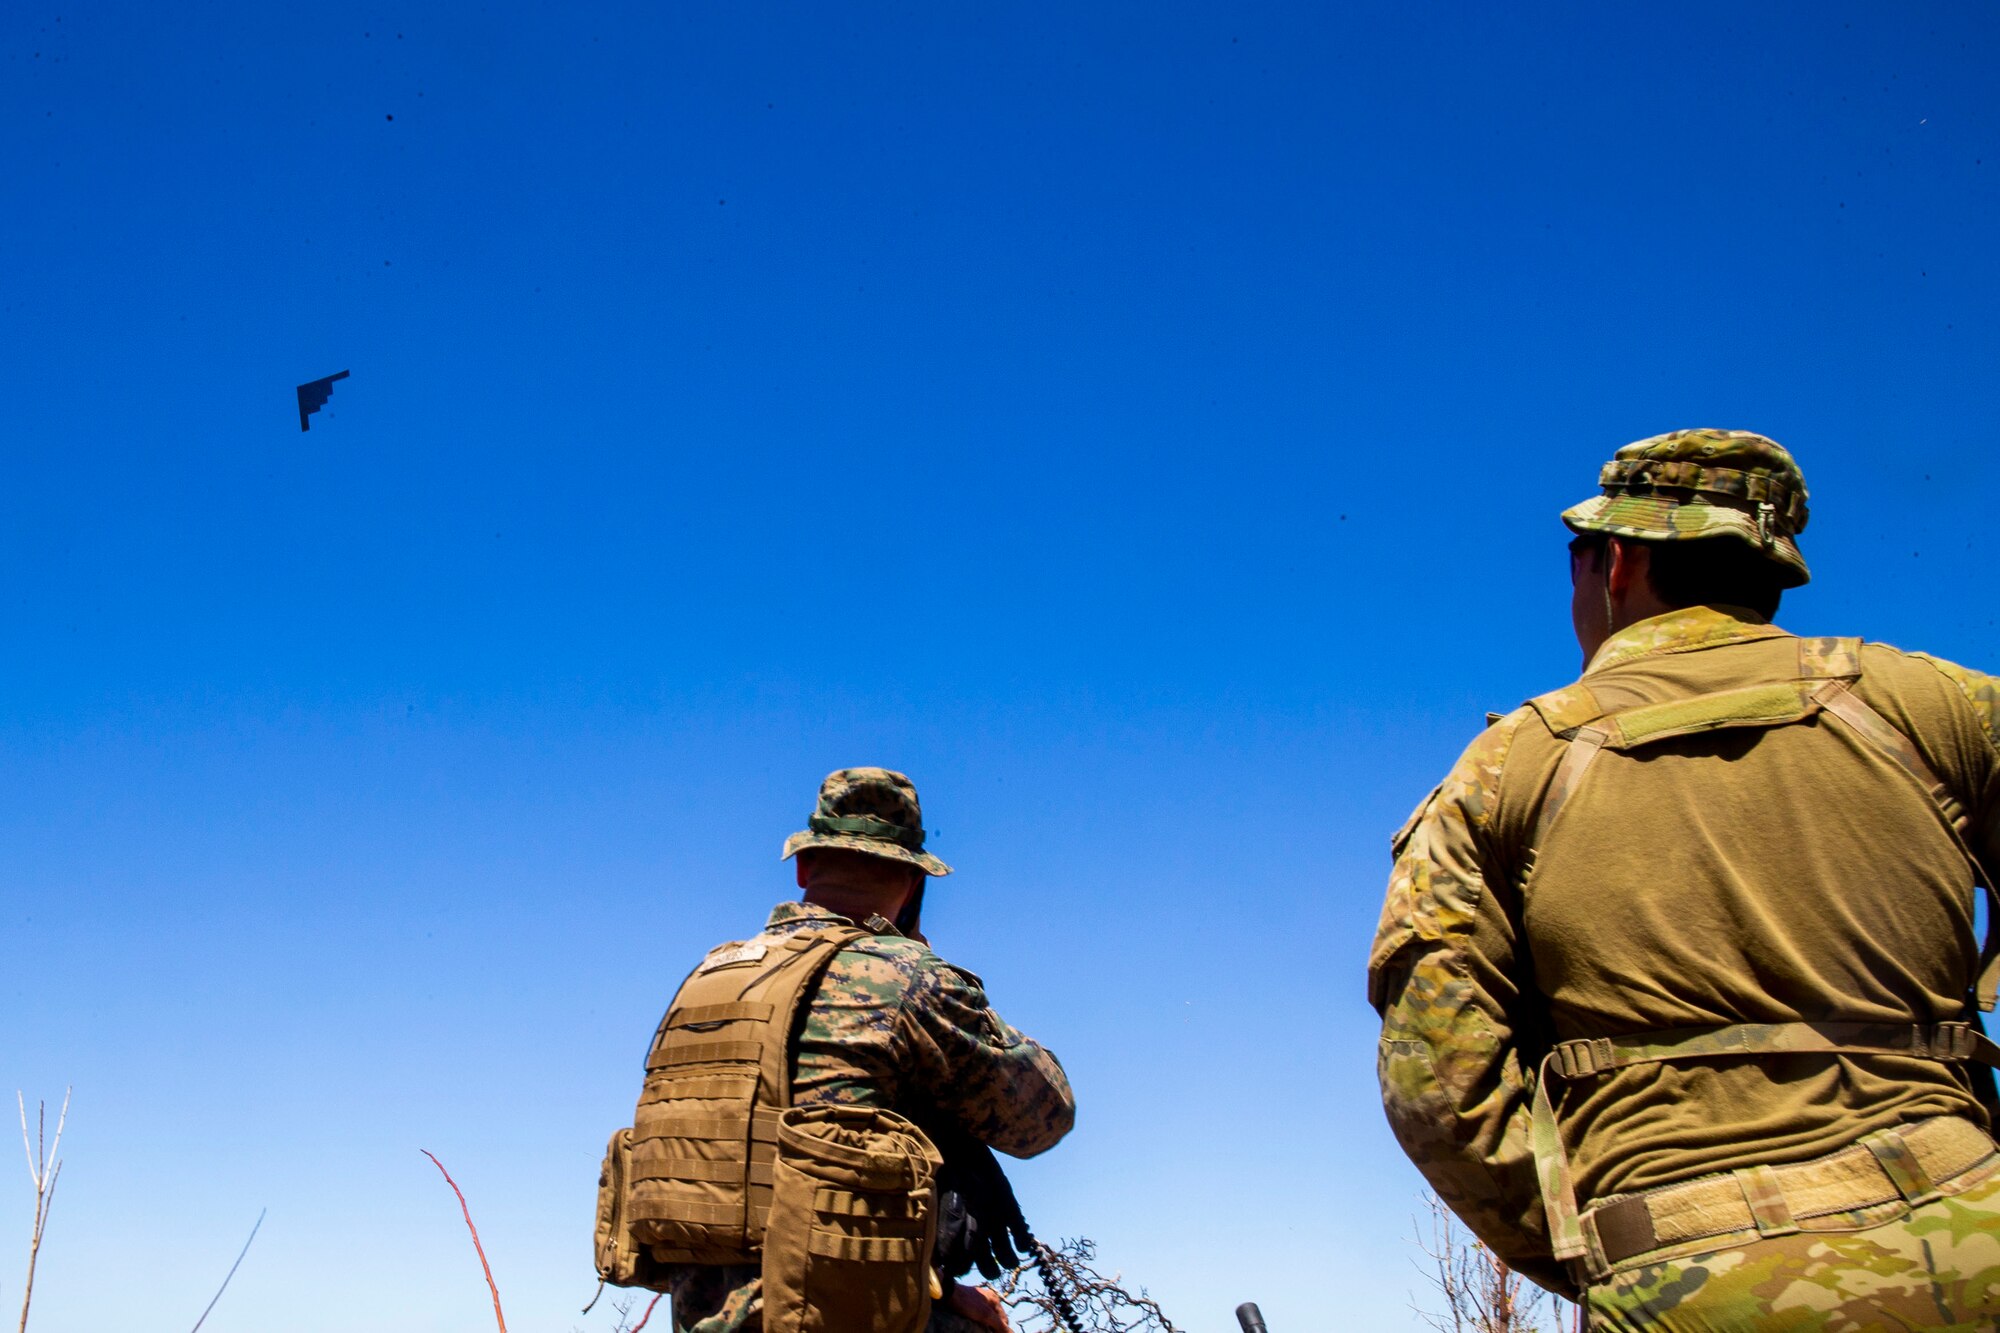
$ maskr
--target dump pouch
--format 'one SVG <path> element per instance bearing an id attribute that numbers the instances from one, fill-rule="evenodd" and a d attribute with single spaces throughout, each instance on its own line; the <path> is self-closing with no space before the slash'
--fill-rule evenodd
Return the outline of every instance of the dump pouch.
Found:
<path id="1" fill-rule="evenodd" d="M 936 1174 L 942 1163 L 938 1150 L 914 1123 L 890 1111 L 849 1105 L 790 1108 L 779 1117 L 771 1202 L 762 1254 L 764 1333 L 921 1333 L 932 1303 L 929 1268 L 936 1231 Z"/>
<path id="2" fill-rule="evenodd" d="M 614 1285 L 666 1290 L 666 1268 L 654 1260 L 648 1248 L 637 1245 L 630 1234 L 625 1215 L 631 1168 L 632 1130 L 623 1127 L 612 1134 L 600 1171 L 594 1238 L 594 1262 L 601 1281 Z"/>

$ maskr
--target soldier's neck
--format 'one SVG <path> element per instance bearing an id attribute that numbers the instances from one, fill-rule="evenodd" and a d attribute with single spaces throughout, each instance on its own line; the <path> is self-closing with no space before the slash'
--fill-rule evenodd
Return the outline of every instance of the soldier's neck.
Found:
<path id="1" fill-rule="evenodd" d="M 859 922 L 878 914 L 893 921 L 902 910 L 909 896 L 908 889 L 885 891 L 878 885 L 865 885 L 815 879 L 805 890 L 804 901 L 809 904 L 822 907 L 852 921 Z"/>

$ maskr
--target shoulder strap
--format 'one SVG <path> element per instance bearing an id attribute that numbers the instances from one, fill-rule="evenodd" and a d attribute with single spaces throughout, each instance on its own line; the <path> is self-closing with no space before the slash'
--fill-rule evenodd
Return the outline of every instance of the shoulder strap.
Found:
<path id="1" fill-rule="evenodd" d="M 849 926 L 797 931 L 771 948 L 775 958 L 737 989 L 737 999 L 715 1002 L 710 995 L 688 995 L 693 987 L 685 985 L 663 1021 L 648 1067 L 656 1068 L 665 1063 L 697 1063 L 718 1058 L 757 1060 L 760 1085 L 758 1103 L 774 1112 L 790 1106 L 790 1040 L 804 996 L 817 983 L 839 950 L 869 933 Z M 720 1040 L 740 1033 L 749 1040 Z"/>
<path id="2" fill-rule="evenodd" d="M 1972 988 L 1974 1002 L 1981 1011 L 1992 1012 L 2000 991 L 2000 889 L 1972 846 L 1969 815 L 1965 807 L 1929 763 L 1913 740 L 1852 691 L 1852 682 L 1859 677 L 1858 640 L 1801 640 L 1801 675 L 1807 673 L 1809 644 L 1842 644 L 1838 650 L 1813 650 L 1812 662 L 1837 661 L 1837 653 L 1850 653 L 1855 676 L 1831 680 L 1819 692 L 1824 711 L 1869 745 L 1891 758 L 1915 780 L 1938 810 L 1987 897 L 1988 919 L 1980 966 Z"/>
<path id="3" fill-rule="evenodd" d="M 771 1097 L 770 1105 L 781 1108 L 791 1106 L 790 1071 L 791 1039 L 798 1026 L 796 1017 L 809 991 L 813 991 L 840 950 L 859 939 L 868 938 L 868 932 L 854 927 L 838 927 L 799 933 L 810 941 L 799 946 L 799 960 L 781 991 L 767 990 L 761 998 L 772 1004 L 774 1012 L 772 1039 L 766 1042 L 761 1078 Z"/>
<path id="4" fill-rule="evenodd" d="M 1739 727 L 1771 727 L 1802 721 L 1827 706 L 1827 698 L 1848 688 L 1859 673 L 1859 639 L 1803 639 L 1799 641 L 1799 667 L 1795 678 L 1664 700 L 1610 712 L 1589 686 L 1579 683 L 1529 701 L 1550 731 L 1569 743 L 1542 803 L 1533 839 L 1538 847 L 1602 750 L 1630 750 L 1683 735 Z"/>
<path id="5" fill-rule="evenodd" d="M 1799 722 L 1823 711 L 1867 743 L 1896 761 L 1923 789 L 1940 812 L 1955 841 L 1988 896 L 1988 930 L 1972 992 L 1981 1011 L 1992 1011 L 2000 990 L 2000 891 L 1971 846 L 1967 809 L 1942 780 L 1914 742 L 1852 691 L 1861 674 L 1861 639 L 1853 637 L 1799 638 L 1797 678 L 1658 702 L 1606 714 L 1590 688 L 1578 683 L 1529 702 L 1553 733 L 1568 740 L 1567 750 L 1543 799 L 1534 834 L 1537 849 L 1602 750 L 1628 750 L 1680 736 L 1735 727 L 1770 727 Z"/>

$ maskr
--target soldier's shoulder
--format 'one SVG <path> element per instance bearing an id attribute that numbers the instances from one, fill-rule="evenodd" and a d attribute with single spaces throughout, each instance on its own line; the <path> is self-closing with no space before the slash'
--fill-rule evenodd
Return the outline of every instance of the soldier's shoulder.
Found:
<path id="1" fill-rule="evenodd" d="M 1486 727 L 1472 742 L 1472 747 L 1505 749 L 1523 726 L 1539 717 L 1536 705 L 1539 699 L 1550 699 L 1565 692 L 1559 691 L 1551 695 L 1538 696 L 1536 700 L 1529 700 L 1506 712 L 1489 712 L 1485 715 Z M 1572 690 L 1578 687 L 1572 686 L 1564 690 Z"/>
<path id="2" fill-rule="evenodd" d="M 942 960 L 923 942 L 897 934 L 870 934 L 858 938 L 841 947 L 841 955 L 872 958 L 913 974 L 942 964 Z"/>
<path id="3" fill-rule="evenodd" d="M 1440 801 L 1467 803 L 1482 813 L 1489 807 L 1491 795 L 1517 733 L 1523 725 L 1537 714 L 1529 704 L 1524 704 L 1507 713 L 1486 713 L 1486 727 L 1469 743 L 1442 782 L 1423 795 L 1402 825 L 1390 836 L 1391 856 L 1401 857 L 1425 818 Z"/>
<path id="4" fill-rule="evenodd" d="M 1864 679 L 1879 684 L 1886 683 L 1918 688 L 1935 688 L 1942 682 L 1947 682 L 1958 691 L 1990 705 L 1994 702 L 1996 678 L 1992 675 L 1924 651 L 1903 649 L 1888 643 L 1870 641 L 1863 644 L 1860 663 Z"/>
<path id="5" fill-rule="evenodd" d="M 1862 660 L 1864 682 L 1879 689 L 1886 682 L 1891 688 L 1916 691 L 1933 691 L 1951 695 L 1959 708 L 1969 704 L 1991 741 L 2000 747 L 2000 678 L 1928 653 L 1901 650 L 1888 644 L 1866 644 Z"/>
<path id="6" fill-rule="evenodd" d="M 1451 796 L 1468 788 L 1491 789 L 1499 780 L 1500 775 L 1517 743 L 1523 736 L 1541 733 L 1560 734 L 1565 726 L 1575 724 L 1561 719 L 1554 720 L 1542 709 L 1542 701 L 1569 696 L 1562 690 L 1553 695 L 1540 696 L 1504 714 L 1488 714 L 1488 725 L 1466 746 L 1454 768 L 1441 785 L 1443 795 Z"/>
<path id="7" fill-rule="evenodd" d="M 895 935 L 866 935 L 844 944 L 829 962 L 826 975 L 829 983 L 870 988 L 881 998 L 900 997 L 917 986 L 944 964 L 927 946 L 918 941 Z"/>

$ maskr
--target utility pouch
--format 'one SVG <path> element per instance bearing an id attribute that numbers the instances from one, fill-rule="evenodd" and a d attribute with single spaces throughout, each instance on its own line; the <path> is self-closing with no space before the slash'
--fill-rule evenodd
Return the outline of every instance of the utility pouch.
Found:
<path id="1" fill-rule="evenodd" d="M 644 1287 L 656 1290 L 666 1290 L 665 1268 L 654 1260 L 649 1250 L 636 1244 L 628 1228 L 625 1209 L 631 1175 L 632 1130 L 622 1127 L 611 1136 L 600 1172 L 594 1233 L 594 1261 L 601 1281 L 621 1287 Z"/>
<path id="2" fill-rule="evenodd" d="M 930 1265 L 936 1230 L 936 1174 L 942 1163 L 937 1149 L 914 1123 L 892 1112 L 866 1107 L 819 1106 L 788 1109 L 779 1119 L 772 1199 L 762 1253 L 764 1333 L 920 1333 L 928 1318 L 932 1299 Z"/>

